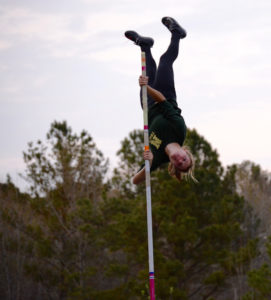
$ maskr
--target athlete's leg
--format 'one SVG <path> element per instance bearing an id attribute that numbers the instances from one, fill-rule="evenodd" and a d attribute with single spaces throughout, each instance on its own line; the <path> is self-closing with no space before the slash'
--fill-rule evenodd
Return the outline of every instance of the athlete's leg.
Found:
<path id="1" fill-rule="evenodd" d="M 174 82 L 173 64 L 178 55 L 179 51 L 179 45 L 180 39 L 186 38 L 186 31 L 179 25 L 177 21 L 170 17 L 162 17 L 162 22 L 168 29 L 171 33 L 171 41 L 169 46 L 166 52 L 161 56 L 156 76 L 156 79 L 153 87 L 163 93 L 166 98 L 171 98 L 176 99 L 176 94 Z"/>
<path id="2" fill-rule="evenodd" d="M 151 52 L 151 48 L 146 46 L 141 46 L 141 51 L 145 52 L 146 60 L 146 74 L 148 77 L 148 85 L 152 87 L 155 81 L 156 77 L 156 69 L 157 71 L 156 63 L 153 57 Z M 148 107 L 151 107 L 155 102 L 149 95 L 148 98 Z M 140 94 L 141 102 L 141 106 L 143 106 L 142 103 L 142 90 L 141 88 Z"/>
<path id="3" fill-rule="evenodd" d="M 140 36 L 137 32 L 133 31 L 126 31 L 125 34 L 126 37 L 131 40 L 137 45 L 140 46 L 141 50 L 145 52 L 146 58 L 146 74 L 149 78 L 148 85 L 152 86 L 155 80 L 156 74 L 156 69 L 157 69 L 155 61 L 152 56 L 151 49 L 152 45 L 153 46 L 154 42 L 152 38 Z M 152 106 L 155 102 L 151 97 L 148 97 L 148 107 Z M 142 92 L 140 89 L 140 93 L 141 105 L 142 107 Z"/>
<path id="4" fill-rule="evenodd" d="M 179 52 L 179 46 L 180 38 L 178 34 L 172 33 L 171 41 L 169 46 L 166 52 L 161 56 L 157 71 L 156 78 L 153 87 L 154 88 L 161 92 L 166 98 L 176 99 L 176 94 L 174 82 L 174 79 L 173 64 L 177 57 Z"/>

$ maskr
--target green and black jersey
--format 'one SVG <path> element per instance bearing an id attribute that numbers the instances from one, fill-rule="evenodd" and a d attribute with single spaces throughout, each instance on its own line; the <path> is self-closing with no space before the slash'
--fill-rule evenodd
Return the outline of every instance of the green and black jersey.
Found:
<path id="1" fill-rule="evenodd" d="M 181 114 L 181 109 L 178 108 L 176 100 L 168 99 L 167 100 L 159 103 L 154 104 L 149 110 L 148 118 L 149 124 L 149 136 L 150 148 L 154 156 L 153 163 L 152 161 L 151 171 L 153 171 L 157 168 L 164 163 L 169 162 L 168 156 L 165 152 L 165 147 L 170 143 L 177 143 L 181 146 L 183 145 L 186 135 L 186 127 L 185 122 Z"/>

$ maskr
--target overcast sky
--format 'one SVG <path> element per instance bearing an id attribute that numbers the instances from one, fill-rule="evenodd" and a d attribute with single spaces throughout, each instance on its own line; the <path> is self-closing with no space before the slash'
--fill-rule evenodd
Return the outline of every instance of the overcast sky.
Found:
<path id="1" fill-rule="evenodd" d="M 136 0 L 45 0 L 0 0 L 0 164 L 0 181 L 4 181 L 7 173 L 11 175 L 16 185 L 24 186 L 17 174 L 25 169 L 22 157 L 29 141 L 43 140 L 52 122 L 66 120 L 76 133 L 80 133 L 84 129 L 90 133 L 98 147 L 110 160 L 112 169 L 117 165 L 116 153 L 120 146 L 120 142 L 131 130 L 143 128 L 143 118 L 139 103 L 137 79 L 141 72 L 139 48 L 124 37 L 124 32 L 129 29 L 154 38 L 153 55 L 157 61 L 169 44 L 170 34 L 160 21 L 163 16 L 173 16 L 188 32 L 187 38 L 181 41 L 180 54 L 174 66 L 178 100 L 188 127 L 194 128 L 209 141 L 218 152 L 224 166 L 241 162 L 246 159 L 261 165 L 263 169 L 271 171 L 270 103 L 271 87 L 271 0 Z"/>

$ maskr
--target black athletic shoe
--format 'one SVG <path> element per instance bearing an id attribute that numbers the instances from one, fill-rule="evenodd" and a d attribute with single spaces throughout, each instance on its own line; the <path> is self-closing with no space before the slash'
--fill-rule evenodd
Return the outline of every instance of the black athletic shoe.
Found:
<path id="1" fill-rule="evenodd" d="M 168 28 L 171 33 L 175 32 L 179 33 L 181 38 L 185 38 L 186 36 L 186 31 L 179 25 L 177 21 L 170 17 L 163 17 L 162 19 L 162 23 Z"/>
<path id="2" fill-rule="evenodd" d="M 126 31 L 125 34 L 126 37 L 131 40 L 137 45 L 141 46 L 145 46 L 152 47 L 154 43 L 154 40 L 152 38 L 148 37 L 144 37 L 139 35 L 137 32 L 133 31 Z"/>

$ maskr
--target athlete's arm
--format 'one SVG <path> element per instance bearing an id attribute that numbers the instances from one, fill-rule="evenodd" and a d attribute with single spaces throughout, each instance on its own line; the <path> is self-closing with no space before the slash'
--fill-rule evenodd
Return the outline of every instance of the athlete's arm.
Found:
<path id="1" fill-rule="evenodd" d="M 136 185 L 144 181 L 145 179 L 145 167 L 143 167 L 133 178 L 132 182 L 134 183 L 132 184 L 136 184 Z"/>
<path id="2" fill-rule="evenodd" d="M 135 184 L 138 184 L 144 181 L 145 181 L 145 167 L 143 168 L 133 177 L 133 181 L 131 181 Z M 153 159 L 153 155 L 151 151 L 149 150 L 145 151 L 144 150 L 143 156 L 144 160 L 149 160 L 150 164 L 150 168 L 151 167 Z"/>
<path id="3" fill-rule="evenodd" d="M 166 99 L 164 95 L 160 92 L 158 90 L 154 89 L 148 85 L 148 77 L 146 76 L 140 76 L 139 79 L 139 84 L 142 88 L 142 86 L 147 85 L 147 92 L 149 96 L 153 98 L 156 102 L 161 102 L 166 101 Z"/>

